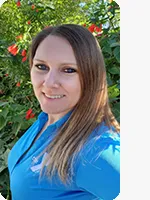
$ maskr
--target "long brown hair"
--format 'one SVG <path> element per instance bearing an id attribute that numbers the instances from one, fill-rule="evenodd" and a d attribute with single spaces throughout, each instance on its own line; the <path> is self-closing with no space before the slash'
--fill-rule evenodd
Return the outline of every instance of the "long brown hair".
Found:
<path id="1" fill-rule="evenodd" d="M 79 70 L 79 74 L 81 83 L 82 92 L 81 97 L 79 101 L 75 107 L 70 117 L 60 129 L 57 134 L 53 140 L 45 150 L 48 154 L 48 158 L 44 160 L 42 171 L 45 165 L 47 173 L 50 178 L 57 172 L 61 180 L 65 183 L 67 183 L 69 179 L 70 181 L 73 174 L 73 167 L 74 159 L 85 143 L 93 130 L 99 125 L 103 122 L 108 126 L 116 128 L 116 132 L 119 132 L 119 125 L 111 111 L 108 100 L 107 84 L 106 77 L 106 73 L 104 61 L 102 53 L 99 45 L 95 37 L 85 28 L 79 25 L 71 24 L 64 24 L 66 25 L 61 25 L 47 28 L 41 31 L 33 40 L 30 51 L 30 67 L 32 67 L 34 57 L 37 49 L 39 45 L 44 39 L 50 35 L 54 35 L 56 36 L 65 38 L 69 42 L 73 49 Z M 48 164 L 46 167 L 47 162 Z"/>

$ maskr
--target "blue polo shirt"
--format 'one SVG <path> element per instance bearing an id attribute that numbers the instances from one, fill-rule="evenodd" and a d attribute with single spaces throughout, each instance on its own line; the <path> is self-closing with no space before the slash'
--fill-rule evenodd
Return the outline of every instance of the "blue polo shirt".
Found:
<path id="1" fill-rule="evenodd" d="M 48 126 L 47 128 L 36 141 L 36 142 L 32 144 L 33 141 L 48 119 L 48 115 L 42 111 L 36 121 L 16 143 L 10 152 L 8 158 L 8 166 L 10 178 L 10 188 L 12 195 L 12 200 L 113 200 L 119 195 L 120 189 L 120 175 L 119 171 L 120 165 L 120 152 L 119 145 L 120 138 L 118 134 L 113 134 L 108 127 L 103 124 L 92 132 L 88 140 L 82 149 L 74 166 L 74 172 L 72 184 L 65 186 L 56 174 L 50 181 L 47 177 L 45 177 L 39 181 L 39 173 L 44 159 L 47 155 L 46 151 L 42 157 L 38 158 L 37 157 L 52 140 L 58 130 L 66 121 L 70 117 L 71 112 L 68 113 L 56 122 Z"/>

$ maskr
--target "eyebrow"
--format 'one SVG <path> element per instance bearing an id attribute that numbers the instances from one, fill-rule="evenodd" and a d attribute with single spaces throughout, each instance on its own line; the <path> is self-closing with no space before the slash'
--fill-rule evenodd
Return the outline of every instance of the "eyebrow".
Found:
<path id="1" fill-rule="evenodd" d="M 62 65 L 78 65 L 76 63 L 66 62 L 62 63 L 60 64 Z M 33 61 L 36 60 L 34 61 L 42 62 L 46 64 L 47 64 L 44 60 L 38 59 L 33 59 Z"/>

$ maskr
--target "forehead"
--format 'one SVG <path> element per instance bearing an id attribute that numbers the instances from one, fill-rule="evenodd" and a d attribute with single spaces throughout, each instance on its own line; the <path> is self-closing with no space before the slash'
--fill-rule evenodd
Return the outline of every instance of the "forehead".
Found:
<path id="1" fill-rule="evenodd" d="M 73 50 L 71 46 L 67 40 L 63 38 L 56 36 L 55 36 L 49 35 L 51 36 L 47 36 L 39 45 L 36 51 L 36 53 L 34 59 L 38 58 L 39 59 L 44 60 L 48 62 L 49 61 L 54 61 L 52 60 L 67 62 L 76 62 L 76 61 Z"/>

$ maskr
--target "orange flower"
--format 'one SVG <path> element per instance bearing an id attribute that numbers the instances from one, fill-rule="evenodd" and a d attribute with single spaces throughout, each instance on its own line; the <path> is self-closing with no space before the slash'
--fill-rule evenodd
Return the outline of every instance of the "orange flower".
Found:
<path id="1" fill-rule="evenodd" d="M 16 39 L 18 39 L 22 40 L 23 39 L 23 35 L 18 35 L 20 36 L 16 36 Z"/>
<path id="2" fill-rule="evenodd" d="M 6 49 L 11 53 L 11 54 L 15 56 L 18 52 L 18 48 L 16 44 L 14 44 L 10 46 Z"/>
<path id="3" fill-rule="evenodd" d="M 39 12 L 38 8 L 37 10 L 36 8 L 36 12 Z"/>
<path id="4" fill-rule="evenodd" d="M 20 87 L 21 83 L 20 85 L 20 82 L 17 82 L 16 86 L 19 87 Z"/>
<path id="5" fill-rule="evenodd" d="M 27 58 L 26 56 L 22 58 L 22 62 L 24 62 L 28 59 Z"/>
<path id="6" fill-rule="evenodd" d="M 21 6 L 21 2 L 19 1 L 15 4 L 19 7 Z"/>
<path id="7" fill-rule="evenodd" d="M 86 27 L 86 24 L 83 24 L 84 27 Z"/>
<path id="8" fill-rule="evenodd" d="M 30 108 L 26 113 L 25 119 L 26 118 L 28 120 L 35 117 L 35 114 L 32 113 L 32 109 Z"/>
<path id="9" fill-rule="evenodd" d="M 30 19 L 27 23 L 30 25 L 31 23 Z"/>
<path id="10" fill-rule="evenodd" d="M 33 9 L 35 9 L 35 5 L 33 3 L 31 7 Z"/>
<path id="11" fill-rule="evenodd" d="M 21 54 L 23 57 L 26 56 L 26 51 L 27 50 L 23 49 Z"/>

